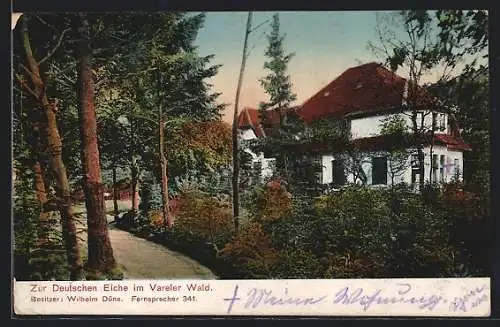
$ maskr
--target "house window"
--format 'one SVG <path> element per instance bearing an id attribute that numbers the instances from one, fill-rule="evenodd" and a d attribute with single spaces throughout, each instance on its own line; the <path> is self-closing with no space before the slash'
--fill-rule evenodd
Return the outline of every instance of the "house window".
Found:
<path id="1" fill-rule="evenodd" d="M 411 166 L 412 170 L 411 183 L 413 184 L 418 183 L 419 179 L 419 166 L 418 155 L 416 154 L 412 154 L 411 157 Z"/>
<path id="2" fill-rule="evenodd" d="M 445 131 L 446 123 L 446 115 L 443 113 L 440 114 L 439 126 L 439 130 L 441 131 Z"/>
<path id="3" fill-rule="evenodd" d="M 422 128 L 423 122 L 422 123 L 423 117 L 423 113 L 421 112 L 417 112 L 416 115 L 416 122 L 418 127 L 421 128 Z"/>
<path id="4" fill-rule="evenodd" d="M 444 171 L 445 161 L 445 157 L 444 155 L 440 155 L 440 164 L 439 168 L 440 178 L 440 182 L 444 182 Z"/>
<path id="5" fill-rule="evenodd" d="M 313 161 L 314 169 L 316 173 L 316 177 L 317 183 L 322 184 L 323 182 L 323 171 L 320 157 L 315 157 Z"/>
<path id="6" fill-rule="evenodd" d="M 433 112 L 432 115 L 432 128 L 434 131 L 437 129 L 438 123 L 437 125 L 437 120 L 438 114 Z"/>
<path id="7" fill-rule="evenodd" d="M 454 174 L 457 175 L 460 171 L 459 163 L 459 159 L 454 159 Z"/>
<path id="8" fill-rule="evenodd" d="M 437 182 L 437 174 L 439 165 L 438 160 L 438 156 L 437 154 L 433 154 L 432 159 L 432 180 L 433 182 Z"/>
<path id="9" fill-rule="evenodd" d="M 414 168 L 418 169 L 419 164 L 418 159 L 418 155 L 416 154 L 412 154 L 411 157 L 411 167 Z"/>
<path id="10" fill-rule="evenodd" d="M 372 184 L 375 185 L 383 184 L 387 184 L 387 158 L 385 157 L 376 157 L 372 158 Z"/>
<path id="11" fill-rule="evenodd" d="M 333 184 L 336 186 L 340 186 L 345 184 L 346 182 L 346 178 L 345 173 L 344 164 L 343 160 L 337 159 L 332 161 L 332 172 Z"/>

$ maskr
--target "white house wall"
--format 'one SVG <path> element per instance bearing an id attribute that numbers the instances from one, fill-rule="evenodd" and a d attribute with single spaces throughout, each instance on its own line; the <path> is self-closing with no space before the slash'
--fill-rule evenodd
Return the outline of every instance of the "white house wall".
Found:
<path id="1" fill-rule="evenodd" d="M 444 176 L 444 181 L 449 182 L 455 177 L 455 159 L 459 160 L 457 161 L 460 172 L 462 172 L 463 162 L 463 153 L 459 151 L 448 150 L 445 146 L 435 145 L 433 148 L 432 154 L 438 155 L 438 164 L 440 164 L 440 156 L 445 155 Z M 324 154 L 322 157 L 322 184 L 329 184 L 333 182 L 332 169 L 332 160 L 341 157 L 346 161 L 346 165 L 350 165 L 350 159 L 342 154 Z M 361 161 L 362 168 L 367 178 L 367 185 L 372 185 L 372 158 L 375 156 L 381 156 L 387 154 L 383 152 L 374 152 L 364 154 Z M 403 171 L 396 173 L 394 180 L 394 184 L 404 183 L 411 184 L 412 171 L 411 162 L 411 155 L 408 155 L 407 166 Z M 425 157 L 424 160 L 424 174 L 425 182 L 429 182 L 431 165 L 430 146 L 423 149 Z M 347 182 L 352 183 L 354 182 L 354 175 L 349 173 L 346 168 Z M 387 184 L 391 184 L 391 175 L 390 166 L 388 162 Z M 439 179 L 439 166 L 438 168 L 437 175 Z"/>
<path id="2" fill-rule="evenodd" d="M 262 155 L 262 168 L 261 177 L 264 179 L 271 177 L 273 175 L 275 168 L 275 158 L 264 158 L 263 153 Z"/>
<path id="3" fill-rule="evenodd" d="M 381 128 L 385 119 L 398 114 L 386 114 L 388 115 L 383 115 L 351 119 L 351 135 L 353 139 L 361 138 L 370 137 L 381 135 Z M 432 113 L 426 111 L 424 119 L 424 125 L 426 129 L 431 129 L 432 125 Z M 406 121 L 406 125 L 411 128 L 412 124 L 411 117 L 411 111 L 406 112 L 399 115 Z M 445 119 L 444 123 L 445 131 L 439 131 L 439 133 L 448 133 L 447 128 L 447 120 L 448 118 L 446 114 L 444 114 Z M 420 124 L 420 119 L 416 122 Z M 438 120 L 439 118 L 439 113 L 438 114 Z"/>
<path id="4" fill-rule="evenodd" d="M 322 169 L 322 183 L 324 184 L 328 184 L 333 182 L 332 169 L 332 161 L 335 157 L 332 155 L 327 155 L 329 154 L 325 155 L 322 155 L 321 159 Z"/>
<path id="5" fill-rule="evenodd" d="M 449 166 L 448 171 L 448 172 L 450 176 L 450 179 L 454 177 L 457 168 L 460 173 L 459 177 L 461 181 L 462 179 L 463 181 L 463 152 L 461 151 L 450 151 L 449 149 L 448 154 L 449 163 L 448 161 Z M 458 159 L 458 167 L 454 166 L 454 159 Z"/>
<path id="6" fill-rule="evenodd" d="M 250 140 L 255 139 L 257 138 L 254 132 L 251 128 L 246 129 L 240 130 L 240 136 L 241 140 Z"/>

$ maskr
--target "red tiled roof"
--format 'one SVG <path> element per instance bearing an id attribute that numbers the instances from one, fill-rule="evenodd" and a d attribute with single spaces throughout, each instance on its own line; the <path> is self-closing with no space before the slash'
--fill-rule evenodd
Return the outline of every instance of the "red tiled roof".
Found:
<path id="1" fill-rule="evenodd" d="M 448 149 L 453 150 L 459 150 L 470 151 L 472 150 L 471 146 L 465 143 L 463 139 L 459 136 L 454 136 L 446 134 L 436 134 L 435 137 L 435 141 L 447 145 Z"/>
<path id="2" fill-rule="evenodd" d="M 296 112 L 304 121 L 309 122 L 329 116 L 342 116 L 346 114 L 362 113 L 374 113 L 380 111 L 401 110 L 404 98 L 404 93 L 412 93 L 406 85 L 408 81 L 379 64 L 373 62 L 348 69 L 338 77 L 298 107 L 290 108 Z M 265 134 L 262 128 L 259 110 L 254 108 L 244 108 L 238 118 L 238 128 L 251 127 L 259 138 Z M 464 142 L 460 135 L 456 122 L 450 115 L 452 131 L 452 135 L 435 134 L 435 142 L 447 145 L 448 149 L 471 150 L 470 146 Z M 370 148 L 383 148 L 383 145 L 393 141 L 384 136 L 357 139 L 353 142 L 356 146 Z M 418 96 L 414 97 L 410 94 L 408 98 L 415 98 L 417 106 L 429 107 L 437 104 L 435 99 L 423 87 L 417 86 L 416 91 Z M 267 110 L 266 113 L 271 124 L 279 124 L 279 115 L 277 110 Z"/>
<path id="3" fill-rule="evenodd" d="M 252 128 L 257 137 L 261 137 L 264 135 L 263 130 L 261 124 L 260 114 L 258 109 L 246 107 L 239 113 L 238 120 L 238 128 Z"/>
<path id="4" fill-rule="evenodd" d="M 298 111 L 299 115 L 308 122 L 327 116 L 338 116 L 350 113 L 362 113 L 401 108 L 406 81 L 403 77 L 399 76 L 377 63 L 369 63 L 348 69 L 337 78 L 323 88 L 306 101 L 303 104 Z M 417 87 L 418 96 L 417 101 L 418 105 L 428 105 L 431 101 L 430 95 L 421 87 Z"/>
<path id="5" fill-rule="evenodd" d="M 261 123 L 261 119 L 259 110 L 254 108 L 246 107 L 239 113 L 238 120 L 238 128 L 252 128 L 257 136 L 260 137 L 264 135 L 263 129 Z M 266 110 L 266 114 L 269 121 L 272 125 L 279 124 L 280 116 L 278 110 L 274 109 Z M 286 109 L 289 111 L 296 110 L 296 107 Z"/>

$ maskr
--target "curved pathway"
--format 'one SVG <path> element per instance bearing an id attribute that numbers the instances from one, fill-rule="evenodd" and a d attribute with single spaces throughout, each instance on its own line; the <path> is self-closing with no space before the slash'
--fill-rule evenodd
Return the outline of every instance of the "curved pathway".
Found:
<path id="1" fill-rule="evenodd" d="M 163 246 L 141 238 L 127 232 L 114 227 L 114 217 L 107 214 L 109 235 L 115 258 L 124 275 L 124 279 L 217 279 L 216 275 L 207 268 L 196 261 L 180 253 L 171 250 Z M 84 212 L 84 208 L 81 207 L 77 221 L 77 225 L 80 232 L 80 244 L 83 256 L 87 257 L 86 230 L 86 220 Z"/>
<path id="2" fill-rule="evenodd" d="M 117 229 L 110 224 L 109 229 L 109 234 L 113 249 L 115 258 L 118 263 L 123 270 L 125 279 L 215 279 L 217 278 L 209 269 L 197 262 L 177 252 L 171 251 L 163 246 L 135 236 L 125 231 Z"/>

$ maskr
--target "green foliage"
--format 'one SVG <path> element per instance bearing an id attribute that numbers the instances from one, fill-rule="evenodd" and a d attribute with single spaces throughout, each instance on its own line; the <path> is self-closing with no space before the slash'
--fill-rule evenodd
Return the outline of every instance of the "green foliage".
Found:
<path id="1" fill-rule="evenodd" d="M 14 192 L 13 197 L 13 220 L 14 236 L 13 245 L 14 267 L 14 275 L 17 280 L 67 280 L 69 277 L 67 269 L 67 260 L 61 233 L 58 227 L 59 223 L 59 218 L 57 213 L 50 213 L 48 221 L 43 226 L 40 222 L 39 217 L 41 210 L 40 205 L 35 196 L 33 185 L 33 173 L 29 170 L 23 170 L 17 169 L 16 179 L 13 185 Z M 40 243 L 43 238 L 44 242 Z"/>
<path id="2" fill-rule="evenodd" d="M 124 278 L 124 274 L 121 268 L 117 266 L 112 269 L 108 272 L 105 273 L 88 270 L 85 272 L 86 278 L 86 280 L 121 280 Z"/>
<path id="3" fill-rule="evenodd" d="M 263 229 L 262 224 L 255 222 L 247 225 L 228 243 L 223 248 L 220 255 L 222 260 L 226 262 L 233 267 L 232 276 L 239 278 L 268 278 L 273 275 L 271 274 L 278 259 L 278 253 L 272 246 L 269 238 Z"/>
<path id="4" fill-rule="evenodd" d="M 329 142 L 337 140 L 347 140 L 349 137 L 350 129 L 345 120 L 341 120 L 334 118 L 325 118 L 323 119 L 319 119 L 312 122 L 307 126 L 308 138 L 312 139 L 315 142 Z"/>
<path id="5" fill-rule="evenodd" d="M 176 232 L 185 233 L 196 235 L 211 245 L 217 250 L 228 241 L 232 233 L 233 229 L 231 205 L 231 201 L 218 199 L 208 193 L 203 192 L 195 188 L 184 188 L 179 198 L 181 203 L 175 221 L 175 228 Z"/>
<path id="6" fill-rule="evenodd" d="M 174 128 L 169 128 L 167 135 L 167 156 L 169 159 L 169 175 L 177 179 L 205 179 L 217 176 L 216 180 L 222 177 L 221 171 L 223 172 L 228 169 L 232 159 L 231 148 L 232 148 L 231 129 L 227 123 L 220 121 L 209 121 L 205 122 L 185 122 Z M 179 191 L 177 187 L 175 191 Z"/>
<path id="7" fill-rule="evenodd" d="M 412 151 L 407 146 L 408 143 L 411 137 L 410 130 L 406 123 L 406 120 L 400 115 L 391 115 L 382 120 L 381 129 L 381 135 L 391 137 L 392 142 L 390 142 L 387 150 L 388 154 L 387 158 L 389 167 L 389 173 L 391 177 L 391 185 L 394 186 L 394 180 L 396 176 L 400 176 L 409 166 L 411 164 L 409 158 Z"/>
<path id="8" fill-rule="evenodd" d="M 285 54 L 284 47 L 284 37 L 280 33 L 280 28 L 279 15 L 274 13 L 271 24 L 271 32 L 267 35 L 268 43 L 268 47 L 265 54 L 270 60 L 265 62 L 264 68 L 270 71 L 268 75 L 260 80 L 261 85 L 269 96 L 269 102 L 262 105 L 262 110 L 266 110 L 268 108 L 277 106 L 279 109 L 286 108 L 296 99 L 296 95 L 292 93 L 292 84 L 290 80 L 290 76 L 286 74 L 287 67 L 289 62 L 293 56 L 293 54 Z"/>
<path id="9" fill-rule="evenodd" d="M 439 35 L 441 42 L 440 51 L 449 63 L 454 64 L 459 61 L 462 56 L 469 54 L 474 54 L 479 53 L 486 49 L 488 45 L 488 12 L 484 10 L 470 10 L 466 11 L 460 10 L 439 10 L 435 13 L 440 31 Z M 483 56 L 487 56 L 486 52 Z"/>
<path id="10" fill-rule="evenodd" d="M 421 196 L 402 186 L 389 190 L 380 190 L 351 185 L 341 191 L 319 197 L 313 204 L 307 197 L 294 198 L 293 210 L 284 212 L 279 220 L 261 220 L 262 224 L 251 226 L 253 237 L 244 232 L 233 239 L 225 248 L 226 259 L 233 263 L 234 274 L 240 278 L 352 278 L 468 276 L 484 273 L 484 261 L 480 264 L 475 261 L 471 262 L 471 250 L 478 240 L 464 237 L 458 228 L 462 228 L 455 212 L 457 203 L 442 200 L 439 196 L 434 202 L 425 202 Z M 469 245 L 464 246 L 465 239 Z"/>
<path id="11" fill-rule="evenodd" d="M 262 187 L 256 188 L 253 193 L 249 202 L 250 206 L 246 208 L 251 212 L 251 220 L 259 222 L 278 220 L 290 214 L 292 209 L 291 194 L 287 192 L 286 188 L 277 181 L 272 181 Z"/>
<path id="12" fill-rule="evenodd" d="M 153 176 L 145 176 L 142 181 L 140 192 L 140 198 L 139 209 L 143 217 L 148 217 L 149 212 L 155 210 L 160 210 L 162 207 L 162 202 L 161 185 L 154 180 Z"/>

